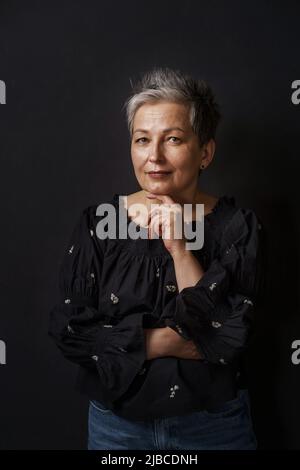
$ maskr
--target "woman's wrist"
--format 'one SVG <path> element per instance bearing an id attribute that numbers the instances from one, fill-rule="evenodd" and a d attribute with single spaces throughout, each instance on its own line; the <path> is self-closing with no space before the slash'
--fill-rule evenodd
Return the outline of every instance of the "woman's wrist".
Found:
<path id="1" fill-rule="evenodd" d="M 186 359 L 202 359 L 195 345 L 194 341 L 185 339 L 173 329 L 169 327 L 166 327 L 164 333 L 164 345 L 163 356 L 168 356 Z"/>
<path id="2" fill-rule="evenodd" d="M 177 283 L 179 292 L 181 292 L 184 288 L 188 287 L 192 287 L 199 282 L 203 275 L 204 275 L 204 271 L 198 260 L 196 258 L 192 253 L 191 250 L 187 250 L 183 252 L 177 252 L 172 255 Z"/>
<path id="3" fill-rule="evenodd" d="M 178 250 L 173 252 L 172 251 L 171 255 L 173 259 L 174 264 L 177 263 L 181 263 L 182 261 L 191 259 L 192 255 L 191 250 Z"/>
<path id="4" fill-rule="evenodd" d="M 162 357 L 166 356 L 168 351 L 168 334 L 167 329 L 171 329 L 167 327 L 163 327 L 161 328 L 144 328 L 145 340 L 146 350 L 147 356 L 147 360 L 156 359 L 154 358 Z"/>

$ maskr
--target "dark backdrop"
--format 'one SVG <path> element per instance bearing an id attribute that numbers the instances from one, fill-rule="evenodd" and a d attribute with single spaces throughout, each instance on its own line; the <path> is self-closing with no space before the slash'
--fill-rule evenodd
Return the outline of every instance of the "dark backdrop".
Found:
<path id="1" fill-rule="evenodd" d="M 264 222 L 268 236 L 269 258 L 265 305 L 257 317 L 257 333 L 249 352 L 249 374 L 255 428 L 261 449 L 300 448 L 299 426 L 300 412 L 300 367 L 291 363 L 291 342 L 300 338 L 299 291 L 299 128 L 300 107 L 292 103 L 292 81 L 300 79 L 299 60 L 299 29 L 300 9 L 296 1 L 274 2 L 264 0 L 247 2 L 227 1 L 109 1 L 0 1 L 0 79 L 6 82 L 6 104 L 0 106 L 1 206 L 1 273 L 0 339 L 6 342 L 7 364 L 0 366 L 0 449 L 85 449 L 87 400 L 73 389 L 77 367 L 63 358 L 47 335 L 48 315 L 56 297 L 58 267 L 72 228 L 81 210 L 88 205 L 106 200 L 115 192 L 126 194 L 138 190 L 130 159 L 129 136 L 122 106 L 130 91 L 130 81 L 154 66 L 169 66 L 208 80 L 218 96 L 224 118 L 219 130 L 215 158 L 200 182 L 202 189 L 217 195 L 228 194 L 236 196 L 238 204 L 253 208 Z"/>

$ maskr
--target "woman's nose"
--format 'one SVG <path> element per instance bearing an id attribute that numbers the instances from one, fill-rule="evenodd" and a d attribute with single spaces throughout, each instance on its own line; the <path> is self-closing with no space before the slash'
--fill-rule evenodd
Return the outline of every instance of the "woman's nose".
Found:
<path id="1" fill-rule="evenodd" d="M 163 152 L 161 148 L 159 143 L 153 143 L 150 149 L 149 158 L 149 160 L 153 162 L 158 161 L 162 161 L 164 158 Z"/>

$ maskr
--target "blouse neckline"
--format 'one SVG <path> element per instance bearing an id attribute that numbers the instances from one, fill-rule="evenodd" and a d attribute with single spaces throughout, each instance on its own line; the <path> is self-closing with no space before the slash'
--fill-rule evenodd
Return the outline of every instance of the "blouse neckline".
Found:
<path id="1" fill-rule="evenodd" d="M 209 213 L 203 215 L 204 221 L 208 221 L 210 222 L 213 218 L 219 211 L 225 202 L 228 201 L 232 202 L 235 198 L 228 196 L 224 194 L 220 196 L 212 209 Z M 117 209 L 119 209 L 119 197 L 125 196 L 118 193 L 114 193 L 113 198 L 113 200 Z M 130 222 L 136 226 L 141 228 L 141 226 L 132 220 L 128 213 L 128 209 L 124 207 L 123 208 L 126 212 L 127 222 L 130 223 Z M 191 222 L 193 227 L 197 221 L 193 219 Z"/>
<path id="2" fill-rule="evenodd" d="M 165 247 L 161 237 L 152 239 L 140 237 L 132 240 L 130 238 L 120 239 L 122 249 L 131 253 L 131 255 L 137 256 L 158 257 L 171 258 L 171 255 Z M 204 230 L 208 230 L 213 229 L 218 220 L 222 220 L 224 218 L 219 217 L 225 209 L 227 204 L 231 204 L 235 205 L 235 198 L 225 195 L 220 196 L 215 205 L 209 213 L 203 216 Z M 135 223 L 128 214 L 128 210 L 123 207 L 122 209 L 126 211 L 126 214 L 124 222 L 129 226 L 130 222 L 137 227 L 137 231 L 147 231 L 148 229 Z M 117 215 L 119 210 L 119 196 L 125 196 L 115 192 L 111 201 L 116 209 Z M 192 220 L 192 230 L 196 229 L 197 220 Z M 117 223 L 117 230 L 119 230 L 119 223 Z M 203 253 L 203 247 L 199 252 Z"/>

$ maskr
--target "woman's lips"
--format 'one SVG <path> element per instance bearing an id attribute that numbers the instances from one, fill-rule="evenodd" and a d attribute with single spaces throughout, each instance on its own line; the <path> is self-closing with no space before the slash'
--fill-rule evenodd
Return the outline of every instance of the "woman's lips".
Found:
<path id="1" fill-rule="evenodd" d="M 153 178 L 164 178 L 170 175 L 171 172 L 148 172 L 148 175 Z"/>

